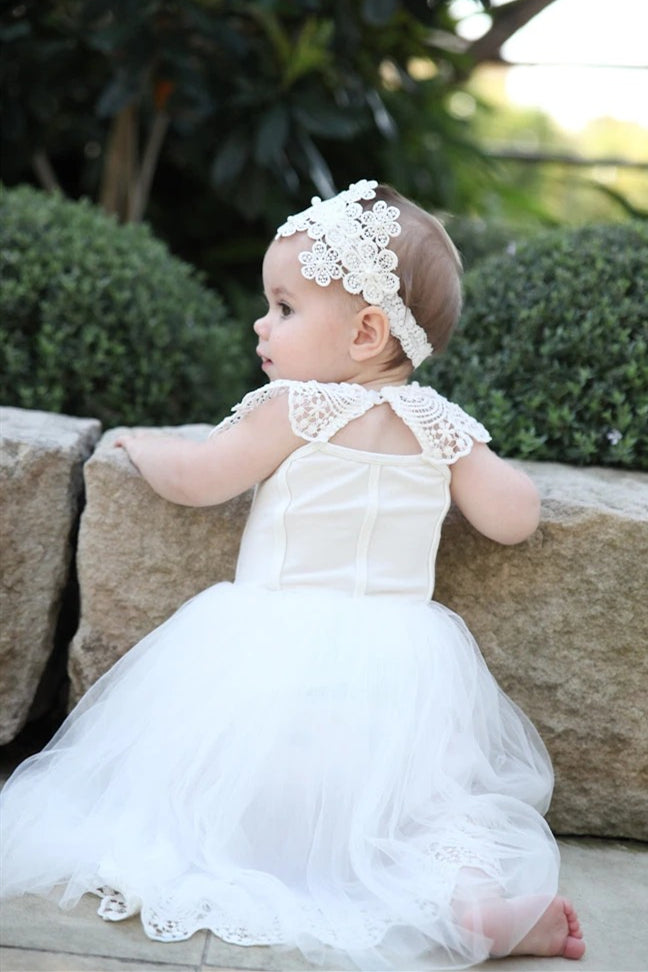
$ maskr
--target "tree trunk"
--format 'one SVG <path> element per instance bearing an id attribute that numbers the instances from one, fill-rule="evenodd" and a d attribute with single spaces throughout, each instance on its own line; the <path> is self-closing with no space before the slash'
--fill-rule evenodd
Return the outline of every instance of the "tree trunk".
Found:
<path id="1" fill-rule="evenodd" d="M 108 139 L 108 145 L 102 177 L 99 203 L 108 212 L 116 215 L 122 223 L 129 219 L 135 197 L 138 162 L 138 108 L 134 102 L 124 108 L 115 116 Z"/>

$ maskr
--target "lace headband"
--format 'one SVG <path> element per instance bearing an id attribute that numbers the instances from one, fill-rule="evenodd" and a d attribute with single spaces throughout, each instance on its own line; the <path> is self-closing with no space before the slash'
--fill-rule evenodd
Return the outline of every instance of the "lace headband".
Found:
<path id="1" fill-rule="evenodd" d="M 323 201 L 318 197 L 313 197 L 310 208 L 290 217 L 276 232 L 276 239 L 304 232 L 314 241 L 311 249 L 299 253 L 302 276 L 326 288 L 332 280 L 341 280 L 348 293 L 361 295 L 367 303 L 381 308 L 387 314 L 391 332 L 399 341 L 405 353 L 415 368 L 433 352 L 426 334 L 398 293 L 400 281 L 396 273 L 398 262 L 396 254 L 389 248 L 390 238 L 400 235 L 399 209 L 381 200 L 376 201 L 371 209 L 363 209 L 359 202 L 375 198 L 377 181 L 361 180 L 332 198 Z"/>

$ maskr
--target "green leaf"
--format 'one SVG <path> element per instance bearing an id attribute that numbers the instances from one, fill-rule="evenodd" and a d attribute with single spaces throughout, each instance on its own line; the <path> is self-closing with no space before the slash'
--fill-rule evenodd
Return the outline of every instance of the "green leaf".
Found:
<path id="1" fill-rule="evenodd" d="M 316 72 L 322 72 L 331 63 L 332 57 L 329 47 L 332 33 L 332 24 L 326 20 L 320 21 L 313 17 L 309 17 L 305 22 L 298 36 L 290 47 L 284 62 L 283 84 L 286 89 L 306 75 Z"/>
<path id="2" fill-rule="evenodd" d="M 289 131 L 289 117 L 287 108 L 284 104 L 278 103 L 269 110 L 262 118 L 256 132 L 254 157 L 257 163 L 263 166 L 267 165 L 269 161 L 275 162 L 282 158 L 286 141 Z"/>
<path id="3" fill-rule="evenodd" d="M 304 151 L 307 161 L 308 173 L 320 196 L 327 198 L 335 194 L 336 190 L 331 172 L 324 158 L 315 144 L 305 132 L 299 132 L 299 141 Z"/>
<path id="4" fill-rule="evenodd" d="M 220 149 L 214 158 L 211 169 L 211 179 L 216 184 L 226 184 L 236 179 L 240 174 L 247 160 L 249 153 L 249 141 L 246 133 L 238 129 L 225 139 Z"/>
<path id="5" fill-rule="evenodd" d="M 360 113 L 350 109 L 341 109 L 329 104 L 318 103 L 313 99 L 301 99 L 299 104 L 294 107 L 293 114 L 303 128 L 311 134 L 322 137 L 347 140 L 355 137 L 366 129 L 366 120 Z"/>
<path id="6" fill-rule="evenodd" d="M 384 103 L 376 89 L 370 89 L 366 95 L 366 100 L 372 111 L 377 129 L 387 138 L 392 139 L 396 138 L 398 134 L 398 129 L 396 123 L 391 115 L 386 108 Z"/>
<path id="7" fill-rule="evenodd" d="M 363 0 L 362 9 L 363 18 L 367 23 L 378 26 L 383 26 L 392 18 L 398 7 L 398 0 Z"/>

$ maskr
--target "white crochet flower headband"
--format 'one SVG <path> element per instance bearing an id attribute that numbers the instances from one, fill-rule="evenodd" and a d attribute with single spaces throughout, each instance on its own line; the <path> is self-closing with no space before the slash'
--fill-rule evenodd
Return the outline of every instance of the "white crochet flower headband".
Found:
<path id="1" fill-rule="evenodd" d="M 332 280 L 341 279 L 344 287 L 350 294 L 361 294 L 368 304 L 380 307 L 388 316 L 391 332 L 400 342 L 404 351 L 415 367 L 434 352 L 426 334 L 398 293 L 400 281 L 396 273 L 398 261 L 396 254 L 389 248 L 390 238 L 400 234 L 399 209 L 381 200 L 376 201 L 371 209 L 364 209 L 358 201 L 375 199 L 377 181 L 361 180 L 332 198 L 323 201 L 318 197 L 313 197 L 310 208 L 290 217 L 276 232 L 276 239 L 304 231 L 314 241 L 311 249 L 299 253 L 302 276 L 326 288 Z"/>

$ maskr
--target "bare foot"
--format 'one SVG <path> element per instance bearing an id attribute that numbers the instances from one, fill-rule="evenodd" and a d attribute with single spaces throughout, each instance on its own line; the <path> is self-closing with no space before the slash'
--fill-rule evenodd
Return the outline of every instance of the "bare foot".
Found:
<path id="1" fill-rule="evenodd" d="M 585 952 L 585 945 L 576 912 L 568 899 L 556 896 L 538 921 L 528 933 L 509 954 L 545 956 L 559 956 L 571 959 L 580 959 Z"/>
<path id="2" fill-rule="evenodd" d="M 491 958 L 509 955 L 559 956 L 571 959 L 580 959 L 586 950 L 577 916 L 570 902 L 561 897 L 555 897 L 523 938 L 511 950 L 511 939 L 516 927 L 529 927 L 529 920 L 532 915 L 537 915 L 542 906 L 541 900 L 533 896 L 509 899 L 492 898 L 465 912 L 461 918 L 461 924 L 471 931 L 491 940 Z"/>

